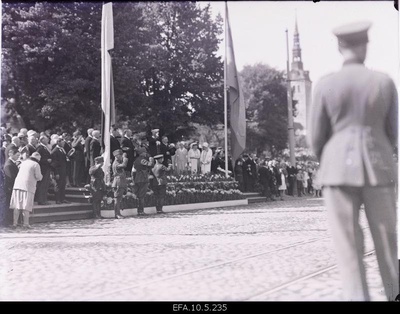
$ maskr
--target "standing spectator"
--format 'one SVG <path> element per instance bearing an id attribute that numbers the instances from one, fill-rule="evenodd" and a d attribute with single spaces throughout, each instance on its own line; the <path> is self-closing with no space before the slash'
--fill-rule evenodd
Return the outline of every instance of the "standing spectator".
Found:
<path id="1" fill-rule="evenodd" d="M 128 158 L 123 159 L 123 151 L 120 149 L 116 149 L 118 150 L 113 151 L 113 156 L 115 157 L 114 161 L 112 165 L 113 176 L 113 180 L 112 187 L 114 191 L 114 201 L 115 218 L 120 219 L 124 217 L 121 214 L 121 205 L 123 196 L 126 192 L 127 186 L 126 174 L 125 169 L 128 162 Z"/>
<path id="2" fill-rule="evenodd" d="M 56 204 L 69 203 L 65 198 L 65 192 L 67 172 L 67 166 L 68 158 L 65 150 L 64 149 L 65 142 L 63 138 L 59 137 L 56 143 L 56 145 L 53 149 L 51 153 L 51 158 L 52 160 L 51 165 L 54 172 L 56 184 L 55 188 Z"/>
<path id="3" fill-rule="evenodd" d="M 280 179 L 281 183 L 278 188 L 281 201 L 282 200 L 284 200 L 283 195 L 284 195 L 286 190 L 287 190 L 286 179 L 285 171 L 287 171 L 283 168 L 279 168 Z"/>
<path id="4" fill-rule="evenodd" d="M 70 156 L 74 151 L 72 151 L 72 144 L 71 137 L 68 133 L 64 132 L 62 135 L 62 136 L 64 140 L 64 145 L 63 147 L 65 151 L 67 154 L 67 169 L 66 186 L 69 187 L 72 185 L 73 180 L 72 176 L 73 176 L 72 162 Z"/>
<path id="5" fill-rule="evenodd" d="M 302 170 L 303 174 L 303 193 L 306 197 L 308 191 L 308 187 L 309 177 L 307 169 L 304 166 Z"/>
<path id="6" fill-rule="evenodd" d="M 191 174 L 196 174 L 199 172 L 200 164 L 200 158 L 201 154 L 196 142 L 191 144 L 191 147 L 188 153 L 188 165 L 191 172 Z"/>
<path id="7" fill-rule="evenodd" d="M 84 182 L 85 166 L 84 145 L 84 141 L 80 131 L 78 130 L 73 133 L 72 141 L 71 145 L 74 152 L 72 160 L 72 186 L 77 187 L 82 186 Z"/>
<path id="8" fill-rule="evenodd" d="M 310 119 L 308 143 L 320 162 L 320 182 L 324 187 L 324 198 L 334 242 L 346 300 L 357 301 L 370 301 L 364 262 L 364 241 L 359 219 L 360 208 L 363 203 L 374 244 L 376 255 L 387 300 L 394 301 L 399 291 L 399 269 L 396 222 L 396 201 L 394 192 L 395 170 L 393 151 L 398 142 L 398 96 L 395 83 L 387 74 L 377 72 L 365 67 L 364 62 L 367 54 L 368 32 L 371 22 L 359 22 L 338 27 L 333 32 L 338 38 L 339 50 L 344 60 L 342 68 L 337 72 L 321 79 L 315 88 Z"/>
<path id="9" fill-rule="evenodd" d="M 95 165 L 94 159 L 99 156 L 101 155 L 101 151 L 100 136 L 100 131 L 96 130 L 95 129 L 92 133 L 92 139 L 90 142 L 90 164 L 91 166 Z"/>
<path id="10" fill-rule="evenodd" d="M 19 170 L 17 162 L 19 158 L 20 154 L 17 148 L 13 147 L 8 151 L 9 155 L 5 163 L 4 168 L 4 188 L 6 197 L 6 201 L 3 215 L 0 215 L 4 217 L 4 221 L 7 226 L 12 225 L 12 213 L 10 210 L 10 202 L 13 189 L 15 180 L 17 176 Z"/>
<path id="11" fill-rule="evenodd" d="M 37 142 L 38 144 L 37 139 L 35 135 L 31 133 L 31 135 L 27 138 L 28 144 L 27 143 L 26 148 L 28 152 L 27 157 L 31 156 L 36 150 Z"/>
<path id="12" fill-rule="evenodd" d="M 297 176 L 296 178 L 297 173 L 297 169 L 289 162 L 287 162 L 288 181 L 288 195 L 293 196 L 295 195 L 295 193 L 297 182 Z"/>
<path id="13" fill-rule="evenodd" d="M 8 151 L 13 148 L 17 148 L 19 150 L 21 146 L 21 141 L 19 137 L 15 136 L 13 137 L 12 138 L 11 143 L 6 147 L 5 152 L 5 156 L 9 156 L 9 152 Z"/>
<path id="14" fill-rule="evenodd" d="M 121 148 L 120 142 L 118 138 L 119 134 L 118 128 L 114 125 L 113 125 L 110 130 L 110 151 L 113 152 L 116 150 Z M 112 152 L 111 157 L 111 164 L 113 164 L 115 157 Z"/>
<path id="15" fill-rule="evenodd" d="M 172 172 L 175 172 L 176 168 L 176 150 L 177 150 L 175 145 L 174 143 L 170 143 L 169 145 L 169 149 L 171 156 Z"/>
<path id="16" fill-rule="evenodd" d="M 159 154 L 161 153 L 160 148 L 161 144 L 159 136 L 159 129 L 155 129 L 157 128 L 151 130 L 152 135 L 150 136 L 148 140 L 149 146 L 149 152 L 150 156 L 154 156 Z"/>
<path id="17" fill-rule="evenodd" d="M 271 189 L 273 178 L 272 179 L 273 174 L 270 170 L 269 167 L 269 163 L 270 162 L 266 161 L 260 165 L 258 172 L 259 183 L 260 183 L 263 189 L 262 190 L 262 195 L 266 197 L 266 200 L 276 201 L 273 195 L 273 191 Z"/>
<path id="18" fill-rule="evenodd" d="M 252 159 L 250 159 L 249 155 L 245 153 L 244 157 L 244 161 L 245 160 L 243 164 L 244 170 L 243 168 L 244 180 L 245 188 L 245 192 L 252 192 L 254 191 L 257 175 L 257 174 L 253 172 L 256 171 L 256 167 Z"/>
<path id="19" fill-rule="evenodd" d="M 176 166 L 176 171 L 178 175 L 182 174 L 185 170 L 186 172 L 188 161 L 188 152 L 186 148 L 185 149 L 184 144 L 183 142 L 179 142 L 178 144 L 178 148 L 176 151 L 176 156 L 175 160 Z"/>
<path id="20" fill-rule="evenodd" d="M 239 184 L 239 189 L 242 193 L 244 191 L 243 176 L 243 161 L 244 161 L 242 156 L 241 154 L 237 160 L 236 159 L 234 170 L 234 175 L 235 179 Z"/>
<path id="21" fill-rule="evenodd" d="M 200 156 L 201 173 L 204 174 L 209 173 L 211 170 L 212 152 L 212 151 L 209 147 L 207 142 L 204 142 L 203 145 L 203 149 Z"/>
<path id="22" fill-rule="evenodd" d="M 156 202 L 156 209 L 157 213 L 163 213 L 162 209 L 165 202 L 166 191 L 167 181 L 166 173 L 172 169 L 172 164 L 169 164 L 167 168 L 163 163 L 164 156 L 162 154 L 154 156 L 156 163 L 152 170 L 155 177 L 154 182 L 153 189 Z"/>
<path id="23" fill-rule="evenodd" d="M 124 130 L 124 135 L 121 141 L 121 148 L 123 151 L 127 155 L 128 161 L 127 165 L 125 169 L 126 172 L 131 173 L 134 160 L 135 152 L 135 147 L 133 143 L 131 138 L 132 136 L 132 131 L 128 129 Z"/>
<path id="24" fill-rule="evenodd" d="M 0 156 L 1 160 L 0 161 L 0 170 L 3 169 L 5 163 L 8 158 L 9 157 L 5 154 L 7 146 L 11 143 L 11 139 L 9 142 L 7 138 L 2 138 L 2 146 L 0 152 Z"/>
<path id="25" fill-rule="evenodd" d="M 91 176 L 90 189 L 92 196 L 92 202 L 94 214 L 94 218 L 101 218 L 101 202 L 106 193 L 106 186 L 104 180 L 104 173 L 102 168 L 104 161 L 103 157 L 100 156 L 95 158 L 95 165 L 89 169 L 89 175 Z"/>
<path id="26" fill-rule="evenodd" d="M 153 157 L 152 159 L 147 152 L 145 147 L 139 147 L 137 150 L 138 157 L 134 160 L 134 167 L 136 171 L 135 178 L 135 193 L 138 199 L 138 210 L 137 208 L 138 215 L 144 215 L 144 206 L 145 198 L 149 184 L 149 180 L 150 170 L 153 167 L 154 163 Z"/>
<path id="27" fill-rule="evenodd" d="M 91 146 L 90 146 L 92 138 L 92 133 L 94 130 L 93 128 L 89 128 L 87 131 L 87 136 L 85 139 L 84 145 L 85 163 L 85 183 L 87 183 L 91 180 L 89 175 L 88 174 L 89 169 L 91 166 Z"/>
<path id="28" fill-rule="evenodd" d="M 12 194 L 10 204 L 10 208 L 14 209 L 13 222 L 13 228 L 16 228 L 20 214 L 22 211 L 23 219 L 23 226 L 26 228 L 31 228 L 30 223 L 29 225 L 30 212 L 32 212 L 34 201 L 34 197 L 36 189 L 36 183 L 42 179 L 39 162 L 41 158 L 39 152 L 34 152 L 28 159 L 21 163 L 20 168 L 15 180 Z"/>
<path id="29" fill-rule="evenodd" d="M 170 164 L 172 163 L 172 153 L 175 154 L 175 150 L 172 151 L 168 143 L 168 138 L 167 136 L 163 136 L 162 139 L 160 146 L 160 154 L 163 154 L 164 158 L 162 159 L 164 160 L 163 163 L 166 167 Z"/>
<path id="30" fill-rule="evenodd" d="M 38 182 L 36 191 L 37 199 L 39 205 L 48 205 L 47 196 L 48 198 L 48 191 L 50 183 L 51 163 L 52 161 L 51 156 L 51 152 L 48 148 L 49 139 L 46 135 L 42 135 L 39 139 L 39 144 L 37 147 L 37 152 L 40 154 L 41 158 L 39 162 L 40 167 L 41 171 L 43 177 L 41 181 Z"/>
<path id="31" fill-rule="evenodd" d="M 298 197 L 301 197 L 303 193 L 303 172 L 301 167 L 299 166 L 298 165 L 296 177 L 297 185 L 297 191 Z"/>

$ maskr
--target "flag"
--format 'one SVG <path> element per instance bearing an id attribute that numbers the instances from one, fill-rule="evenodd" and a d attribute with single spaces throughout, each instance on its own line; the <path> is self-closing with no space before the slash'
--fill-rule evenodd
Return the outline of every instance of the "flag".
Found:
<path id="1" fill-rule="evenodd" d="M 246 143 L 246 122 L 245 105 L 242 91 L 241 90 L 235 60 L 233 44 L 231 30 L 229 22 L 227 1 L 225 5 L 226 12 L 225 17 L 226 21 L 225 25 L 226 29 L 226 51 L 225 55 L 226 69 L 226 84 L 228 91 L 228 103 L 230 110 L 231 147 L 231 155 L 234 163 L 243 151 L 244 151 Z"/>
<path id="2" fill-rule="evenodd" d="M 114 36 L 113 19 L 112 2 L 103 4 L 102 10 L 102 20 L 101 43 L 102 86 L 101 91 L 102 92 L 101 99 L 102 110 L 101 129 L 103 149 L 103 155 L 104 159 L 103 170 L 105 174 L 106 182 L 108 183 L 110 179 L 110 162 L 111 158 L 110 143 L 110 128 L 115 122 L 115 114 L 114 91 L 113 83 L 112 62 L 110 52 L 114 47 Z"/>

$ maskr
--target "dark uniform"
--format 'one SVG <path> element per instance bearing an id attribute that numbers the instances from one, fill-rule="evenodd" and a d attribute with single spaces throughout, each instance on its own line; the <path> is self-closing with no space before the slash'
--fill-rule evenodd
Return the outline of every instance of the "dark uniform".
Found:
<path id="1" fill-rule="evenodd" d="M 101 202 L 106 193 L 106 186 L 104 180 L 104 173 L 101 167 L 103 161 L 103 157 L 96 157 L 95 162 L 96 164 L 89 169 L 89 174 L 91 177 L 90 186 L 92 197 L 92 202 L 94 214 L 95 218 L 101 218 Z"/>
<path id="2" fill-rule="evenodd" d="M 168 167 L 167 167 L 162 163 L 157 162 L 153 168 L 152 171 L 154 175 L 155 178 L 153 182 L 154 182 L 153 189 L 156 202 L 156 207 L 157 213 L 163 213 L 162 208 L 165 202 L 166 191 L 167 183 L 167 178 L 166 173 L 170 171 L 172 169 L 172 165 L 170 163 Z M 156 160 L 160 160 L 164 156 L 162 155 L 157 155 L 153 158 Z"/>
<path id="3" fill-rule="evenodd" d="M 123 152 L 127 154 L 128 162 L 125 170 L 129 173 L 131 173 L 134 160 L 135 151 L 135 147 L 131 139 L 130 139 L 125 136 L 124 136 L 121 141 L 121 148 L 123 151 Z"/>
<path id="4" fill-rule="evenodd" d="M 49 202 L 47 202 L 48 191 L 50 183 L 51 161 L 51 153 L 48 148 L 48 147 L 43 144 L 39 144 L 36 150 L 41 156 L 39 163 L 40 164 L 41 172 L 43 176 L 42 180 L 37 182 L 37 200 L 40 205 L 45 205 Z"/>
<path id="5" fill-rule="evenodd" d="M 115 204 L 114 202 L 115 216 L 117 218 L 122 218 L 120 210 L 121 210 L 121 204 L 124 193 L 125 194 L 127 187 L 127 183 L 125 170 L 128 160 L 127 158 L 122 157 L 123 153 L 121 149 L 118 149 L 112 152 L 115 159 L 112 165 L 113 177 L 113 181 L 112 185 L 114 192 L 114 198 Z M 116 156 L 122 156 L 121 159 L 116 158 Z"/>
<path id="6" fill-rule="evenodd" d="M 150 171 L 153 166 L 153 161 L 149 159 L 149 157 L 144 147 L 139 147 L 137 150 L 138 156 L 134 162 L 134 167 L 136 170 L 135 179 L 134 177 L 135 187 L 135 193 L 138 199 L 138 215 L 144 215 L 144 202 L 146 194 L 149 184 L 149 179 Z"/>
<path id="7" fill-rule="evenodd" d="M 363 261 L 364 252 L 362 231 L 358 221 L 361 203 L 365 205 L 365 211 L 372 235 L 383 284 L 387 298 L 393 301 L 399 290 L 399 277 L 396 236 L 396 203 L 394 190 L 395 176 L 395 166 L 393 158 L 393 148 L 397 141 L 397 92 L 393 80 L 385 74 L 367 69 L 363 63 L 366 55 L 367 31 L 371 24 L 367 22 L 344 26 L 333 31 L 339 40 L 340 50 L 346 50 L 346 55 L 353 56 L 345 61 L 342 69 L 338 72 L 322 78 L 315 88 L 312 107 L 310 111 L 309 145 L 320 160 L 320 181 L 324 188 L 324 196 L 333 237 L 337 252 L 338 264 L 342 274 L 344 291 L 348 300 L 370 300 Z"/>

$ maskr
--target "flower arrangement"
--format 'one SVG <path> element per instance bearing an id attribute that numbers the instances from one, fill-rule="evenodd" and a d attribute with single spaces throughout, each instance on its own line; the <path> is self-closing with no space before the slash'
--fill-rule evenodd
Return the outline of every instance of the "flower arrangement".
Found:
<path id="1" fill-rule="evenodd" d="M 208 174 L 197 174 L 193 175 L 185 174 L 180 176 L 168 176 L 167 190 L 165 200 L 165 205 L 172 205 L 223 201 L 244 199 L 244 194 L 238 189 L 239 183 L 230 177 L 228 178 L 222 175 Z M 123 209 L 130 208 L 137 208 L 138 202 L 132 178 L 127 177 L 128 186 L 123 197 L 121 205 Z M 114 206 L 113 191 L 111 187 L 108 187 L 107 194 L 103 199 L 101 206 L 103 210 L 113 210 Z M 151 207 L 155 206 L 155 200 L 154 193 L 149 186 L 145 199 L 145 206 Z"/>

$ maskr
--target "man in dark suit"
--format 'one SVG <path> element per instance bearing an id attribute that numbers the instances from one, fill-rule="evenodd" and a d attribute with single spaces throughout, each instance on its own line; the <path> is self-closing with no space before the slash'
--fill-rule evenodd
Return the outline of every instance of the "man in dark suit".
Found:
<path id="1" fill-rule="evenodd" d="M 126 153 L 128 160 L 127 167 L 126 165 L 125 171 L 129 173 L 130 174 L 131 173 L 134 160 L 135 151 L 135 147 L 131 139 L 132 133 L 132 131 L 128 129 L 124 130 L 124 135 L 121 142 L 121 148 L 124 153 Z"/>
<path id="2" fill-rule="evenodd" d="M 100 131 L 96 130 L 95 129 L 92 133 L 92 139 L 90 143 L 90 165 L 93 166 L 95 165 L 95 158 L 101 155 L 101 150 L 100 135 Z"/>
<path id="3" fill-rule="evenodd" d="M 87 131 L 87 136 L 85 139 L 84 145 L 85 163 L 86 169 L 85 176 L 86 180 L 85 181 L 86 183 L 90 182 L 91 178 L 91 177 L 89 174 L 89 169 L 91 166 L 90 146 L 90 145 L 92 138 L 92 133 L 94 129 L 93 128 L 89 128 Z"/>
<path id="4" fill-rule="evenodd" d="M 55 191 L 56 193 L 56 204 L 69 203 L 65 198 L 65 192 L 67 172 L 67 166 L 68 158 L 65 150 L 64 149 L 65 142 L 63 138 L 59 137 L 56 143 L 56 145 L 53 149 L 51 153 L 51 165 L 54 172 L 56 183 Z"/>
<path id="5" fill-rule="evenodd" d="M 19 137 L 15 136 L 13 137 L 12 138 L 11 143 L 6 147 L 5 152 L 5 157 L 8 158 L 9 154 L 9 150 L 13 148 L 17 148 L 19 150 L 21 146 L 21 141 Z"/>
<path id="6" fill-rule="evenodd" d="M 135 193 L 138 199 L 138 206 L 137 211 L 138 215 L 144 215 L 144 202 L 147 190 L 150 182 L 149 178 L 151 170 L 154 164 L 154 159 L 149 156 L 145 147 L 140 147 L 137 149 L 138 157 L 134 160 L 134 165 L 136 172 L 134 180 L 135 184 Z"/>
<path id="7" fill-rule="evenodd" d="M 5 217 L 4 221 L 7 226 L 12 224 L 13 220 L 13 211 L 9 209 L 11 197 L 15 180 L 19 170 L 17 163 L 20 156 L 20 153 L 17 148 L 13 147 L 8 150 L 9 155 L 4 165 L 4 173 L 5 177 L 4 182 L 4 186 L 6 197 L 6 202 L 4 210 L 4 217 Z"/>
<path id="8" fill-rule="evenodd" d="M 344 59 L 344 64 L 340 71 L 322 78 L 315 88 L 311 111 L 308 140 L 311 148 L 320 161 L 320 181 L 324 188 L 324 197 L 334 241 L 346 299 L 358 301 L 370 300 L 363 260 L 364 252 L 362 231 L 358 221 L 360 208 L 363 203 L 375 247 L 376 255 L 387 299 L 393 302 L 399 290 L 399 275 L 396 236 L 396 203 L 394 185 L 396 181 L 393 148 L 397 143 L 397 114 L 398 110 L 397 93 L 394 82 L 388 75 L 368 69 L 364 66 L 367 49 L 369 22 L 361 22 L 340 27 L 334 30 L 339 42 L 339 49 Z"/>
<path id="9" fill-rule="evenodd" d="M 111 164 L 113 164 L 115 157 L 112 152 L 113 152 L 121 148 L 120 142 L 118 138 L 117 138 L 119 134 L 118 129 L 117 127 L 113 126 L 112 126 L 110 130 L 110 142 L 111 160 Z"/>
<path id="10" fill-rule="evenodd" d="M 52 161 L 51 157 L 51 153 L 48 147 L 49 139 L 46 135 L 42 135 L 39 139 L 39 144 L 36 150 L 41 156 L 41 158 L 39 162 L 41 170 L 43 177 L 41 181 L 38 181 L 36 190 L 38 205 L 47 205 L 48 203 L 47 199 L 48 191 L 50 183 L 51 161 Z"/>
<path id="11" fill-rule="evenodd" d="M 159 136 L 159 129 L 152 129 L 151 132 L 152 132 L 152 136 L 148 138 L 149 148 L 149 153 L 152 157 L 161 153 L 160 149 L 161 143 Z"/>
<path id="12" fill-rule="evenodd" d="M 35 135 L 30 135 L 28 138 L 28 144 L 26 146 L 27 152 L 28 150 L 28 155 L 27 157 L 31 156 L 36 150 L 36 147 L 38 143 L 37 139 Z"/>

